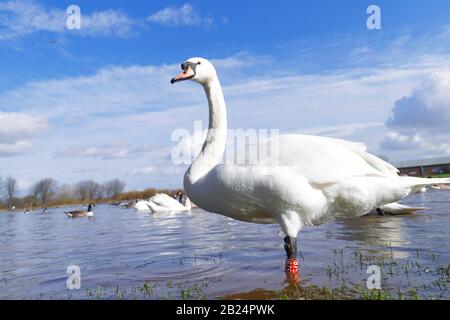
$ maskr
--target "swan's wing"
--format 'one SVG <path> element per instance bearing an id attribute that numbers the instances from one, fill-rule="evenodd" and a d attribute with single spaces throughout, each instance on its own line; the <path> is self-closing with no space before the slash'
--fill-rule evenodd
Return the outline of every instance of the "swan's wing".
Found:
<path id="1" fill-rule="evenodd" d="M 150 198 L 150 202 L 152 202 L 157 205 L 168 209 L 177 209 L 183 207 L 177 200 L 173 198 L 166 194 L 160 193 L 161 194 L 157 194 Z"/>
<path id="2" fill-rule="evenodd" d="M 133 206 L 136 210 L 141 211 L 150 211 L 150 209 L 148 205 L 148 202 L 146 201 L 140 200 L 142 201 L 139 201 Z"/>
<path id="3" fill-rule="evenodd" d="M 291 167 L 293 171 L 306 178 L 310 183 L 321 184 L 333 183 L 347 178 L 361 176 L 398 176 L 398 170 L 393 166 L 377 157 L 365 152 L 366 148 L 364 144 L 326 137 L 303 135 L 291 135 L 280 135 L 278 138 L 278 151 L 268 157 L 265 161 L 270 161 L 271 166 L 275 165 L 287 167 Z"/>

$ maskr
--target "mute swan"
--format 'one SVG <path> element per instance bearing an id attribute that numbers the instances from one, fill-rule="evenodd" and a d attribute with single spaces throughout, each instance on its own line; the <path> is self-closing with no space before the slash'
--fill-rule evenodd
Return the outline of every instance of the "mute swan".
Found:
<path id="1" fill-rule="evenodd" d="M 294 276 L 298 274 L 297 248 L 297 236 L 302 227 L 320 223 L 325 217 L 340 213 L 349 216 L 360 216 L 375 208 L 400 200 L 424 186 L 450 182 L 444 179 L 427 179 L 408 177 L 400 177 L 396 168 L 375 156 L 365 152 L 365 145 L 337 139 L 316 136 L 291 134 L 278 136 L 278 154 L 277 165 L 272 165 L 270 161 L 250 165 L 221 164 L 226 145 L 227 127 L 226 105 L 219 80 L 214 67 L 208 60 L 201 58 L 192 58 L 181 64 L 182 72 L 171 80 L 171 84 L 189 79 L 203 86 L 209 104 L 209 129 L 202 150 L 185 173 L 184 180 L 184 188 L 189 198 L 202 209 L 244 221 L 259 223 L 279 223 L 285 235 L 286 271 Z"/>
<path id="2" fill-rule="evenodd" d="M 138 202 L 134 205 L 134 208 L 139 211 L 163 212 L 172 212 L 191 211 L 191 203 L 188 197 L 186 197 L 183 204 L 168 195 L 163 193 L 159 193 L 151 197 L 148 201 L 142 200 Z"/>
<path id="3" fill-rule="evenodd" d="M 96 205 L 94 203 L 90 203 L 86 212 L 81 210 L 77 211 L 73 211 L 65 212 L 66 215 L 71 218 L 82 217 L 90 217 L 94 216 L 92 208 Z"/>

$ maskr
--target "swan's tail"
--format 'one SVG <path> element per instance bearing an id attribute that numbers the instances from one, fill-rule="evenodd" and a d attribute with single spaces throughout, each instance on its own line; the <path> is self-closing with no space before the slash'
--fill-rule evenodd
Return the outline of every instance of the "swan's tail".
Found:
<path id="1" fill-rule="evenodd" d="M 419 192 L 423 187 L 435 185 L 445 185 L 450 184 L 450 178 L 426 178 L 408 177 L 404 176 L 406 177 L 400 177 L 403 181 L 407 183 L 411 188 L 412 189 L 411 194 Z"/>
<path id="2" fill-rule="evenodd" d="M 380 208 L 382 211 L 392 215 L 402 215 L 411 214 L 417 211 L 426 210 L 426 208 L 424 207 L 411 207 L 395 202 L 385 205 L 381 206 Z"/>

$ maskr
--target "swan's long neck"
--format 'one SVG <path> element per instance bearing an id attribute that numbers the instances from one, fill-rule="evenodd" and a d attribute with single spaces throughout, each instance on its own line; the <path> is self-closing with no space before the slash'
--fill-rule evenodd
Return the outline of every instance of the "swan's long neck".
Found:
<path id="1" fill-rule="evenodd" d="M 208 101 L 209 107 L 209 126 L 207 136 L 201 151 L 186 173 L 184 182 L 192 185 L 199 179 L 206 175 L 211 169 L 221 162 L 226 147 L 227 127 L 227 122 L 226 107 L 223 94 L 219 80 L 216 76 L 212 81 L 205 85 L 204 88 Z"/>

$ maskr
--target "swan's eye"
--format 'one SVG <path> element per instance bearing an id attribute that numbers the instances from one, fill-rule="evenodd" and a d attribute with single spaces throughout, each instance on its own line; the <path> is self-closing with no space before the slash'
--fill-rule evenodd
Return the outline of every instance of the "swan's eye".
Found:
<path id="1" fill-rule="evenodd" d="M 199 65 L 202 63 L 199 61 L 196 63 Z"/>

